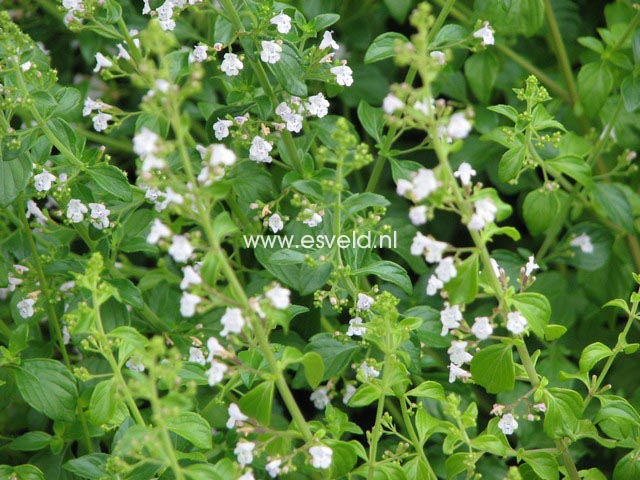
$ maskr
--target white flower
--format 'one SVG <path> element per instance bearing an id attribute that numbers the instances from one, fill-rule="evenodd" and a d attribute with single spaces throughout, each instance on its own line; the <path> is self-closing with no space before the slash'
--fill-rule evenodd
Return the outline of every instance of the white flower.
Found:
<path id="1" fill-rule="evenodd" d="M 92 118 L 94 130 L 98 132 L 105 131 L 108 127 L 108 122 L 112 119 L 112 115 L 100 112 Z"/>
<path id="2" fill-rule="evenodd" d="M 85 117 L 89 115 L 95 110 L 99 110 L 103 109 L 109 106 L 100 101 L 93 101 L 90 97 L 86 97 L 83 105 L 83 109 L 82 113 Z"/>
<path id="3" fill-rule="evenodd" d="M 245 321 L 239 308 L 233 308 L 227 307 L 226 311 L 221 318 L 221 323 L 224 327 L 220 334 L 222 336 L 226 336 L 232 333 L 237 334 L 241 332 L 245 324 Z"/>
<path id="4" fill-rule="evenodd" d="M 62 327 L 61 331 L 63 342 L 64 345 L 68 345 L 71 341 L 71 336 L 69 331 L 67 325 L 63 324 Z"/>
<path id="5" fill-rule="evenodd" d="M 501 417 L 498 423 L 498 427 L 505 435 L 509 435 L 513 434 L 518 427 L 518 423 L 510 412 Z"/>
<path id="6" fill-rule="evenodd" d="M 445 302 L 445 309 L 440 312 L 440 319 L 442 326 L 441 336 L 448 335 L 449 331 L 460 327 L 460 322 L 463 318 L 459 305 L 455 305 L 451 306 Z"/>
<path id="7" fill-rule="evenodd" d="M 457 276 L 457 270 L 455 266 L 453 257 L 447 257 L 442 259 L 436 268 L 435 273 L 439 280 L 440 280 L 445 284 L 453 278 Z"/>
<path id="8" fill-rule="evenodd" d="M 234 450 L 235 455 L 236 453 L 238 463 L 244 467 L 244 466 L 252 463 L 253 459 L 253 451 L 255 447 L 255 443 L 251 442 L 243 441 L 239 441 Z"/>
<path id="9" fill-rule="evenodd" d="M 286 129 L 291 132 L 298 133 L 300 132 L 303 126 L 303 117 L 299 114 L 291 113 L 286 119 Z"/>
<path id="10" fill-rule="evenodd" d="M 320 42 L 318 49 L 323 50 L 329 48 L 334 49 L 332 50 L 337 50 L 339 49 L 339 45 L 334 40 L 332 34 L 333 36 L 333 31 L 326 31 L 323 33 L 323 37 L 321 43 Z"/>
<path id="11" fill-rule="evenodd" d="M 490 198 L 483 198 L 474 202 L 475 213 L 472 216 L 468 225 L 469 230 L 480 230 L 484 228 L 486 224 L 495 221 L 497 210 L 497 208 Z"/>
<path id="12" fill-rule="evenodd" d="M 484 21 L 483 27 L 473 33 L 473 38 L 482 38 L 482 45 L 493 45 L 495 42 L 494 36 L 494 32 L 490 25 L 488 21 Z"/>
<path id="13" fill-rule="evenodd" d="M 338 85 L 345 86 L 350 86 L 353 84 L 352 69 L 346 65 L 340 65 L 342 66 L 331 67 L 330 72 L 336 76 L 336 81 Z"/>
<path id="14" fill-rule="evenodd" d="M 182 235 L 175 235 L 172 240 L 172 244 L 169 248 L 168 252 L 173 259 L 177 262 L 186 262 L 190 257 L 194 251 L 194 248 L 186 237 Z"/>
<path id="15" fill-rule="evenodd" d="M 368 364 L 365 360 L 360 365 L 358 369 L 360 373 L 361 373 L 365 380 L 370 380 L 374 378 L 378 378 L 381 372 L 373 366 Z"/>
<path id="16" fill-rule="evenodd" d="M 375 302 L 374 298 L 362 293 L 358 293 L 356 307 L 358 310 L 362 310 L 364 311 L 369 310 L 374 303 Z"/>
<path id="17" fill-rule="evenodd" d="M 275 113 L 279 116 L 284 120 L 291 114 L 293 113 L 293 112 L 290 106 L 285 102 L 281 102 L 275 109 Z"/>
<path id="18" fill-rule="evenodd" d="M 97 52 L 95 55 L 96 62 L 96 66 L 93 71 L 94 72 L 98 72 L 103 68 L 109 68 L 113 66 L 113 63 L 100 52 Z"/>
<path id="19" fill-rule="evenodd" d="M 78 223 L 84 221 L 84 214 L 88 213 L 88 209 L 79 199 L 71 199 L 67 206 L 67 210 L 66 215 L 69 220 L 74 223 Z"/>
<path id="20" fill-rule="evenodd" d="M 26 72 L 31 69 L 33 65 L 31 61 L 27 61 L 20 65 L 21 70 L 24 72 Z"/>
<path id="21" fill-rule="evenodd" d="M 427 207 L 423 205 L 415 206 L 409 209 L 409 217 L 412 223 L 417 226 L 424 225 L 427 221 Z"/>
<path id="22" fill-rule="evenodd" d="M 448 366 L 449 370 L 449 382 L 454 383 L 457 378 L 464 380 L 471 378 L 471 374 L 467 371 L 452 363 Z"/>
<path id="23" fill-rule="evenodd" d="M 172 17 L 173 17 L 173 9 L 176 5 L 174 4 L 174 0 L 167 0 L 163 5 L 156 10 L 161 28 L 166 31 L 171 31 L 175 29 L 176 24 Z"/>
<path id="24" fill-rule="evenodd" d="M 202 279 L 200 275 L 191 265 L 182 268 L 183 275 L 183 279 L 180 284 L 180 289 L 184 290 L 188 288 L 192 285 L 199 285 L 202 283 Z"/>
<path id="25" fill-rule="evenodd" d="M 413 108 L 424 115 L 429 116 L 433 110 L 435 106 L 435 100 L 432 98 L 428 98 L 421 101 L 417 101 L 413 104 Z"/>
<path id="26" fill-rule="evenodd" d="M 45 216 L 38 206 L 32 199 L 27 201 L 27 207 L 26 218 L 33 216 L 40 225 L 45 225 L 49 219 Z"/>
<path id="27" fill-rule="evenodd" d="M 441 186 L 441 182 L 437 180 L 433 171 L 428 169 L 420 168 L 417 173 L 414 174 L 412 180 L 412 186 L 410 194 L 411 198 L 414 202 L 418 202 L 426 198 Z"/>
<path id="28" fill-rule="evenodd" d="M 356 388 L 353 384 L 347 384 L 345 388 L 345 392 L 342 399 L 343 403 L 343 404 L 347 405 L 349 401 L 353 396 L 355 393 L 357 389 Z"/>
<path id="29" fill-rule="evenodd" d="M 329 101 L 325 99 L 323 93 L 319 93 L 315 95 L 308 98 L 308 103 L 305 104 L 306 109 L 311 115 L 315 115 L 319 118 L 322 118 L 328 114 L 328 109 L 330 105 Z"/>
<path id="30" fill-rule="evenodd" d="M 484 317 L 475 317 L 474 324 L 471 328 L 471 332 L 480 340 L 486 340 L 493 332 L 493 328 L 488 317 L 482 316 Z"/>
<path id="31" fill-rule="evenodd" d="M 434 51 L 430 52 L 430 57 L 436 60 L 439 65 L 444 65 L 446 62 L 446 58 L 445 54 L 441 51 Z"/>
<path id="32" fill-rule="evenodd" d="M 104 204 L 100 203 L 89 203 L 88 205 L 91 210 L 90 217 L 91 215 L 91 222 L 94 227 L 101 230 L 101 229 L 108 228 L 110 224 L 108 216 L 110 214 L 110 210 L 107 209 Z"/>
<path id="33" fill-rule="evenodd" d="M 206 359 L 203 352 L 202 352 L 201 348 L 195 347 L 190 347 L 189 352 L 189 356 L 188 361 L 190 362 L 197 363 L 201 365 L 206 365 Z"/>
<path id="34" fill-rule="evenodd" d="M 33 307 L 36 301 L 32 298 L 26 298 L 18 302 L 16 306 L 21 317 L 25 319 L 29 318 L 33 316 L 35 312 Z"/>
<path id="35" fill-rule="evenodd" d="M 400 196 L 405 197 L 409 194 L 410 194 L 413 188 L 413 185 L 411 181 L 404 179 L 399 179 L 397 183 L 396 193 Z"/>
<path id="36" fill-rule="evenodd" d="M 221 70 L 228 76 L 237 76 L 243 68 L 243 64 L 236 54 L 230 53 L 225 53 L 223 61 L 221 64 Z"/>
<path id="37" fill-rule="evenodd" d="M 290 290 L 282 287 L 280 285 L 276 285 L 265 293 L 265 296 L 270 302 L 273 307 L 280 310 L 285 309 L 290 305 Z"/>
<path id="38" fill-rule="evenodd" d="M 436 295 L 436 294 L 439 290 L 443 288 L 444 284 L 437 276 L 433 275 L 429 277 L 426 289 L 426 294 L 430 296 Z"/>
<path id="39" fill-rule="evenodd" d="M 272 163 L 272 158 L 269 154 L 273 148 L 271 143 L 259 136 L 254 136 L 251 145 L 249 152 L 249 156 L 250 160 L 261 163 Z"/>
<path id="40" fill-rule="evenodd" d="M 143 157 L 157 152 L 158 148 L 157 144 L 159 137 L 157 134 L 146 127 L 143 127 L 139 132 L 134 135 L 133 140 L 133 150 L 138 156 Z"/>
<path id="41" fill-rule="evenodd" d="M 247 472 L 242 475 L 243 476 L 238 477 L 238 479 L 236 480 L 255 480 L 255 478 L 252 472 Z"/>
<path id="42" fill-rule="evenodd" d="M 247 421 L 249 417 L 242 413 L 240 409 L 237 404 L 231 403 L 228 408 L 228 413 L 229 417 L 225 426 L 229 429 L 233 429 L 237 425 L 242 426 L 243 422 Z"/>
<path id="43" fill-rule="evenodd" d="M 281 472 L 281 468 L 280 468 L 282 461 L 281 459 L 275 459 L 266 464 L 265 468 L 267 472 L 271 478 L 276 478 Z"/>
<path id="44" fill-rule="evenodd" d="M 540 269 L 539 265 L 536 264 L 534 260 L 534 256 L 533 255 L 528 257 L 528 260 L 525 266 L 525 276 L 530 277 L 534 270 Z"/>
<path id="45" fill-rule="evenodd" d="M 262 49 L 260 55 L 262 61 L 266 63 L 273 64 L 277 63 L 281 59 L 282 47 L 275 41 L 262 41 L 261 43 Z"/>
<path id="46" fill-rule="evenodd" d="M 229 127 L 233 125 L 233 122 L 230 120 L 224 120 L 219 118 L 213 125 L 213 129 L 217 140 L 221 140 L 229 136 Z"/>
<path id="47" fill-rule="evenodd" d="M 593 253 L 594 249 L 590 236 L 585 233 L 583 233 L 571 240 L 570 246 L 574 247 L 578 247 L 583 253 L 587 253 L 589 254 Z"/>
<path id="48" fill-rule="evenodd" d="M 518 310 L 514 312 L 509 312 L 507 315 L 507 320 L 506 327 L 509 331 L 515 335 L 519 335 L 525 331 L 528 325 L 527 321 L 524 317 Z"/>
<path id="49" fill-rule="evenodd" d="M 321 387 L 311 393 L 310 399 L 313 403 L 315 407 L 320 410 L 324 410 L 329 403 L 330 403 L 330 399 L 328 395 L 328 391 L 326 387 Z"/>
<path id="50" fill-rule="evenodd" d="M 448 245 L 447 243 L 435 240 L 432 236 L 427 236 L 425 242 L 424 252 L 425 260 L 429 263 L 436 263 L 442 261 L 442 256 Z"/>
<path id="51" fill-rule="evenodd" d="M 540 412 L 545 412 L 547 411 L 547 407 L 545 403 L 543 402 L 542 402 L 532 405 L 532 407 Z"/>
<path id="52" fill-rule="evenodd" d="M 156 245 L 161 238 L 170 238 L 172 231 L 158 219 L 156 218 L 152 221 L 152 225 L 149 233 L 147 236 L 146 240 L 149 244 Z"/>
<path id="53" fill-rule="evenodd" d="M 302 222 L 305 224 L 312 228 L 313 228 L 320 224 L 323 220 L 322 216 L 318 213 L 306 207 L 302 213 L 303 218 L 307 218 Z"/>
<path id="54" fill-rule="evenodd" d="M 202 298 L 196 295 L 187 292 L 183 292 L 182 296 L 180 300 L 180 312 L 183 317 L 192 317 L 195 313 L 196 308 L 198 304 L 202 302 Z"/>
<path id="55" fill-rule="evenodd" d="M 284 224 L 282 219 L 278 213 L 271 215 L 268 221 L 269 228 L 274 232 L 272 233 L 276 233 L 284 228 Z"/>
<path id="56" fill-rule="evenodd" d="M 453 139 L 462 139 L 466 138 L 469 134 L 472 128 L 471 123 L 467 119 L 464 112 L 457 112 L 451 116 L 449 123 L 446 128 L 446 132 L 447 136 Z"/>
<path id="57" fill-rule="evenodd" d="M 138 359 L 134 357 L 131 357 L 125 364 L 128 369 L 133 372 L 137 372 L 140 373 L 145 371 L 145 367 L 143 363 Z"/>
<path id="58" fill-rule="evenodd" d="M 450 348 L 447 351 L 450 357 L 450 362 L 455 365 L 460 366 L 471 361 L 473 357 L 470 353 L 466 352 L 466 349 L 468 345 L 468 342 L 462 341 L 452 341 Z"/>
<path id="59" fill-rule="evenodd" d="M 363 324 L 362 317 L 357 316 L 349 320 L 349 326 L 346 334 L 351 337 L 354 336 L 362 336 L 366 332 L 366 328 Z"/>
<path id="60" fill-rule="evenodd" d="M 288 34 L 292 27 L 291 22 L 291 17 L 284 13 L 280 12 L 281 13 L 275 16 L 270 19 L 270 23 L 277 26 L 278 32 L 282 34 Z"/>
<path id="61" fill-rule="evenodd" d="M 116 46 L 118 50 L 118 55 L 117 53 L 116 59 L 123 59 L 127 61 L 131 59 L 130 55 L 123 44 L 119 42 Z"/>
<path id="62" fill-rule="evenodd" d="M 491 258 L 490 261 L 492 269 L 494 273 L 497 278 L 501 278 L 503 270 L 495 259 Z"/>
<path id="63" fill-rule="evenodd" d="M 216 356 L 222 357 L 226 352 L 225 348 L 222 346 L 216 337 L 210 337 L 207 341 L 207 349 L 208 351 L 207 362 L 213 362 L 213 358 Z"/>
<path id="64" fill-rule="evenodd" d="M 192 63 L 196 62 L 201 63 L 205 61 L 208 57 L 207 50 L 208 52 L 208 46 L 204 45 L 195 45 L 193 52 L 190 52 L 188 59 L 188 63 Z"/>
<path id="65" fill-rule="evenodd" d="M 331 466 L 332 460 L 332 454 L 333 452 L 331 448 L 323 445 L 317 445 L 319 446 L 314 446 L 309 449 L 309 452 L 312 457 L 311 463 L 313 467 L 320 469 L 327 469 Z"/>
<path id="66" fill-rule="evenodd" d="M 227 365 L 223 363 L 215 361 L 211 361 L 211 367 L 204 373 L 207 375 L 208 381 L 209 386 L 214 386 L 220 383 L 223 379 L 225 374 L 228 369 Z"/>
<path id="67" fill-rule="evenodd" d="M 395 111 L 400 110 L 404 107 L 404 102 L 398 98 L 398 97 L 391 93 L 389 93 L 384 97 L 382 104 L 382 108 L 385 113 L 389 114 L 393 114 Z"/>
<path id="68" fill-rule="evenodd" d="M 460 179 L 462 185 L 466 186 L 471 183 L 471 178 L 475 176 L 477 172 L 473 168 L 469 163 L 463 162 L 454 173 L 455 177 Z"/>
<path id="69" fill-rule="evenodd" d="M 34 176 L 34 186 L 37 191 L 41 192 L 50 190 L 52 182 L 56 180 L 56 176 L 53 175 L 45 169 L 43 169 L 42 173 L 38 174 Z"/>

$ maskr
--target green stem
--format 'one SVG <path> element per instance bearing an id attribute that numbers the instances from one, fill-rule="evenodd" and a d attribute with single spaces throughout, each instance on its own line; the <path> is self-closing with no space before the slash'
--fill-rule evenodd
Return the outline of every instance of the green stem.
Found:
<path id="1" fill-rule="evenodd" d="M 414 428 L 407 409 L 405 402 L 405 400 L 401 397 L 400 402 L 401 411 L 405 426 L 411 440 L 418 454 L 422 460 L 428 467 L 431 479 L 438 479 L 430 464 L 428 460 L 424 451 L 424 445 L 419 439 Z"/>
<path id="2" fill-rule="evenodd" d="M 426 42 L 428 46 L 431 43 L 441 28 L 449 14 L 454 5 L 456 0 L 447 0 L 441 8 L 441 10 L 433 25 L 427 35 Z"/>
<path id="3" fill-rule="evenodd" d="M 386 392 L 389 386 L 389 375 L 391 371 L 389 363 L 390 358 L 389 354 L 385 353 L 382 376 L 382 394 L 378 400 L 376 412 L 375 422 L 370 435 L 370 442 L 368 463 L 367 480 L 373 480 L 375 475 L 375 470 L 378 442 L 382 435 L 382 427 L 381 422 L 384 411 L 384 408 Z"/>
<path id="4" fill-rule="evenodd" d="M 545 8 L 545 14 L 552 38 L 560 68 L 566 83 L 571 101 L 573 105 L 577 104 L 579 100 L 577 89 L 572 70 L 562 36 L 552 8 L 550 0 L 544 0 Z"/>

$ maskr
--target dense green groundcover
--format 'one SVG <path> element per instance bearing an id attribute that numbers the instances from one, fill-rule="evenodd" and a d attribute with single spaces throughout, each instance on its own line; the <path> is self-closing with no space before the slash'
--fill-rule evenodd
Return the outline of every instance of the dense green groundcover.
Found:
<path id="1" fill-rule="evenodd" d="M 348 0 L 4 0 L 0 28 L 0 479 L 246 480 L 257 479 L 544 479 L 640 479 L 639 347 L 640 199 L 636 151 L 640 146 L 640 5 L 634 1 L 538 0 Z"/>

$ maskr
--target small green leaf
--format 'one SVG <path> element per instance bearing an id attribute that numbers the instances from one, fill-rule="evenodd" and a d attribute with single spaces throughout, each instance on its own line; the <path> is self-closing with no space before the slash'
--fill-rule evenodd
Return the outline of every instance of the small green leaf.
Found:
<path id="1" fill-rule="evenodd" d="M 518 177 L 524 165 L 526 157 L 526 150 L 524 145 L 520 144 L 518 147 L 511 148 L 504 153 L 500 160 L 498 167 L 498 175 L 501 181 L 506 182 L 510 182 Z"/>
<path id="2" fill-rule="evenodd" d="M 407 43 L 408 39 L 402 34 L 395 32 L 387 32 L 375 38 L 368 48 L 365 55 L 364 60 L 365 63 L 373 63 L 395 56 L 395 45 L 397 40 L 403 43 Z"/>
<path id="3" fill-rule="evenodd" d="M 315 31 L 319 31 L 323 30 L 336 23 L 340 19 L 340 15 L 333 13 L 322 14 L 318 15 L 312 19 L 310 23 L 312 27 L 313 27 Z"/>
<path id="4" fill-rule="evenodd" d="M 609 67 L 606 63 L 600 61 L 590 63 L 583 65 L 578 74 L 577 79 L 578 92 L 579 96 L 582 100 L 581 105 L 589 117 L 595 117 L 606 101 L 613 87 L 614 79 Z"/>
<path id="5" fill-rule="evenodd" d="M 579 360 L 580 372 L 588 372 L 600 361 L 613 355 L 612 349 L 598 341 L 589 345 L 583 350 Z"/>
<path id="6" fill-rule="evenodd" d="M 392 17 L 399 23 L 403 23 L 412 7 L 413 1 L 411 0 L 383 0 L 388 9 Z"/>
<path id="7" fill-rule="evenodd" d="M 559 191 L 542 188 L 531 191 L 526 196 L 522 206 L 524 219 L 528 229 L 533 236 L 538 235 L 545 232 L 551 225 L 557 216 L 563 202 L 569 201 L 566 193 Z"/>
<path id="8" fill-rule="evenodd" d="M 553 439 L 561 438 L 565 436 L 573 437 L 583 410 L 583 400 L 579 393 L 573 390 L 558 388 L 550 388 L 542 391 L 542 397 L 547 409 L 544 420 L 544 431 Z"/>
<path id="9" fill-rule="evenodd" d="M 379 399 L 382 394 L 379 388 L 370 383 L 367 383 L 360 385 L 354 394 L 349 401 L 349 406 L 356 407 L 363 407 L 368 405 Z"/>
<path id="10" fill-rule="evenodd" d="M 592 189 L 593 201 L 596 207 L 604 211 L 605 215 L 612 221 L 629 232 L 634 231 L 633 222 L 633 211 L 628 199 L 623 190 L 617 184 L 600 183 L 596 183 Z"/>
<path id="11" fill-rule="evenodd" d="M 211 427 L 206 420 L 196 413 L 192 412 L 182 412 L 177 416 L 169 419 L 166 423 L 166 427 L 173 432 L 189 441 L 196 447 L 202 449 L 212 449 L 212 432 Z"/>
<path id="12" fill-rule="evenodd" d="M 68 471 L 84 479 L 97 480 L 108 478 L 110 474 L 107 469 L 107 462 L 110 457 L 109 455 L 102 453 L 94 453 L 70 460 L 64 464 L 63 468 Z"/>
<path id="13" fill-rule="evenodd" d="M 380 108 L 374 108 L 364 101 L 360 101 L 357 111 L 358 117 L 363 127 L 370 136 L 379 142 L 381 141 L 382 133 L 385 124 L 383 112 Z"/>
<path id="14" fill-rule="evenodd" d="M 28 156 L 29 155 L 21 155 L 12 160 L 3 160 L 3 151 L 4 145 L 0 150 L 0 207 L 4 208 L 14 201 L 17 197 L 26 187 L 30 179 L 33 165 Z"/>
<path id="15" fill-rule="evenodd" d="M 304 80 L 305 76 L 305 72 L 295 51 L 289 46 L 284 44 L 280 59 L 277 63 L 268 65 L 281 86 L 290 94 L 301 97 L 307 97 L 307 87 Z"/>
<path id="16" fill-rule="evenodd" d="M 471 373 L 474 381 L 485 388 L 488 393 L 498 393 L 513 389 L 515 382 L 515 367 L 512 354 L 512 346 L 503 344 L 495 344 L 482 349 L 473 358 L 471 362 Z"/>
<path id="17" fill-rule="evenodd" d="M 318 387 L 323 378 L 325 369 L 322 357 L 317 353 L 312 351 L 306 353 L 302 358 L 302 363 L 304 366 L 305 377 L 310 386 L 314 389 Z"/>
<path id="18" fill-rule="evenodd" d="M 433 381 L 423 381 L 420 385 L 413 389 L 407 392 L 406 395 L 411 396 L 422 398 L 433 398 L 441 401 L 445 401 L 445 396 L 443 386 L 437 382 Z"/>
<path id="19" fill-rule="evenodd" d="M 472 92 L 482 104 L 488 104 L 491 97 L 491 92 L 499 71 L 500 63 L 496 54 L 490 50 L 486 50 L 472 55 L 465 61 L 464 68 L 464 72 Z"/>
<path id="20" fill-rule="evenodd" d="M 109 424 L 111 420 L 116 412 L 117 404 L 117 388 L 112 379 L 105 380 L 97 384 L 91 396 L 89 413 L 92 421 L 97 425 Z"/>
<path id="21" fill-rule="evenodd" d="M 567 328 L 562 325 L 550 324 L 545 327 L 544 336 L 545 340 L 550 341 L 556 340 L 561 337 L 567 332 Z"/>
<path id="22" fill-rule="evenodd" d="M 449 301 L 453 304 L 467 304 L 473 302 L 477 296 L 478 290 L 478 278 L 479 262 L 477 254 L 472 254 L 457 266 L 457 275 L 448 282 L 445 286 L 445 290 L 448 294 Z"/>
<path id="23" fill-rule="evenodd" d="M 590 187 L 593 184 L 591 168 L 582 158 L 574 155 L 564 155 L 552 160 L 544 161 L 545 165 L 553 168 L 564 174 L 568 175 L 586 187 Z"/>
<path id="24" fill-rule="evenodd" d="M 630 314 L 630 310 L 628 305 L 626 301 L 622 299 L 614 299 L 604 304 L 602 308 L 609 307 L 616 307 L 622 309 L 625 313 Z"/>
<path id="25" fill-rule="evenodd" d="M 497 104 L 499 105 L 488 106 L 487 109 L 507 117 L 513 122 L 516 123 L 518 119 L 518 111 L 513 107 L 509 105 Z"/>
<path id="26" fill-rule="evenodd" d="M 640 107 L 640 77 L 632 76 L 628 76 L 623 81 L 621 85 L 621 92 L 624 103 L 625 110 L 628 112 L 633 112 Z"/>
<path id="27" fill-rule="evenodd" d="M 508 299 L 508 304 L 521 312 L 526 319 L 532 331 L 540 338 L 544 338 L 545 329 L 551 316 L 551 307 L 548 299 L 540 293 L 526 292 L 514 295 Z"/>
<path id="28" fill-rule="evenodd" d="M 20 451 L 37 451 L 46 447 L 50 444 L 53 437 L 48 433 L 40 431 L 31 431 L 20 436 L 9 443 L 8 446 L 11 450 Z"/>
<path id="29" fill-rule="evenodd" d="M 124 201 L 130 201 L 132 197 L 131 188 L 129 183 L 121 170 L 111 165 L 100 165 L 88 169 L 87 172 L 100 188 L 105 191 Z"/>
<path id="30" fill-rule="evenodd" d="M 262 424 L 266 425 L 270 424 L 274 391 L 274 383 L 271 381 L 264 381 L 245 394 L 238 402 L 241 411 L 246 415 L 255 419 Z"/>
<path id="31" fill-rule="evenodd" d="M 60 362 L 49 359 L 26 359 L 17 369 L 15 373 L 16 383 L 21 395 L 28 404 L 36 410 L 54 420 L 72 422 L 75 418 L 75 413 L 78 394 L 75 377 Z"/>
<path id="32" fill-rule="evenodd" d="M 326 333 L 322 333 L 312 336 L 305 348 L 305 352 L 313 351 L 319 354 L 322 358 L 325 369 L 323 380 L 326 380 L 341 373 L 348 365 L 355 351 L 359 349 L 360 345 L 354 342 L 349 342 L 343 343 L 334 338 L 332 334 Z"/>
<path id="33" fill-rule="evenodd" d="M 534 471 L 542 480 L 558 480 L 559 476 L 559 466 L 553 454 L 546 452 L 531 452 L 523 454 L 522 458 Z"/>
<path id="34" fill-rule="evenodd" d="M 381 279 L 389 282 L 400 287 L 404 291 L 409 295 L 413 290 L 413 285 L 408 275 L 404 269 L 396 263 L 389 261 L 378 261 L 370 264 L 365 267 L 352 272 L 353 275 L 375 275 Z"/>

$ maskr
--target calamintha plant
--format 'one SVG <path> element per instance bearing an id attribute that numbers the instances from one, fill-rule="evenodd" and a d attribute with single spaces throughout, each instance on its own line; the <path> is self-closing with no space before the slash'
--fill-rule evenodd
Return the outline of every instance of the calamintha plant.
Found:
<path id="1" fill-rule="evenodd" d="M 600 5 L 580 0 L 445 0 L 416 4 L 410 0 L 305 0 L 282 3 L 269 0 L 15 0 L 0 15 L 0 479 L 115 479 L 122 480 L 389 479 L 632 480 L 640 478 L 640 391 L 636 369 L 640 289 L 640 194 L 635 152 L 640 144 L 640 4 L 619 0 Z"/>

